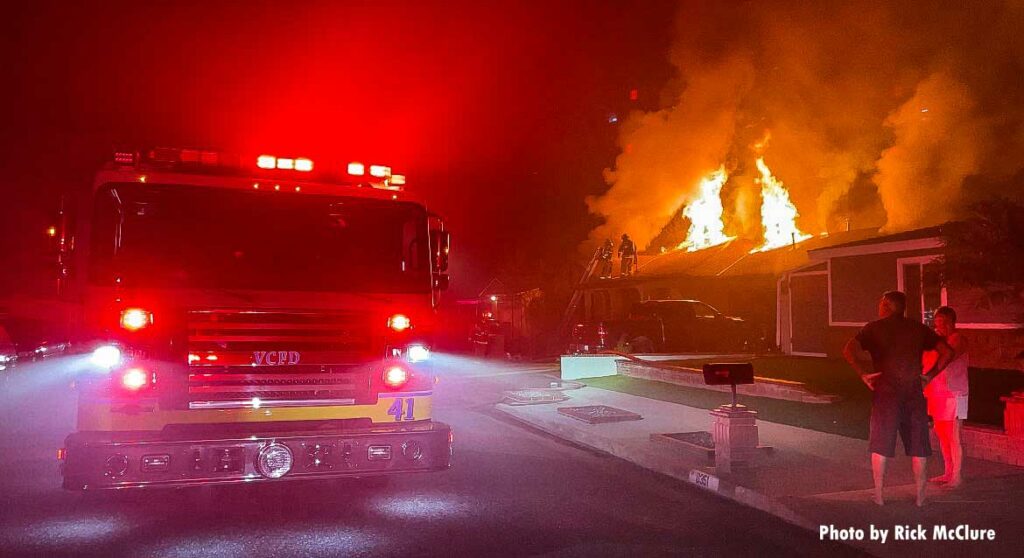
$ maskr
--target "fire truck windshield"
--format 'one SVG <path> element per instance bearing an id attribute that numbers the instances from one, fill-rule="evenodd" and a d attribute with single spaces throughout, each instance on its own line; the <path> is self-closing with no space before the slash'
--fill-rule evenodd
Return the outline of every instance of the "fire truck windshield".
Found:
<path id="1" fill-rule="evenodd" d="M 367 292 L 428 292 L 430 288 L 426 209 L 417 204 L 385 200 L 177 185 L 131 183 L 109 185 L 99 190 L 94 204 L 90 248 L 90 281 L 98 285 L 111 285 L 119 278 L 126 287 L 208 288 Z"/>

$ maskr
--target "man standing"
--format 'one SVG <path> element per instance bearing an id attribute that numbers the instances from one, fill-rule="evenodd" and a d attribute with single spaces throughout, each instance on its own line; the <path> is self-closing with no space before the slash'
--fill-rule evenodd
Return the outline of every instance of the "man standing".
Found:
<path id="1" fill-rule="evenodd" d="M 933 331 L 921 323 L 905 318 L 906 295 L 898 291 L 888 291 L 880 299 L 878 309 L 879 320 L 868 323 L 844 348 L 844 356 L 873 393 L 869 440 L 874 484 L 874 502 L 883 506 L 883 487 L 887 458 L 895 457 L 896 437 L 899 432 L 906 454 L 912 458 L 916 489 L 916 504 L 922 506 L 925 500 L 926 472 L 927 459 L 931 454 L 926 400 L 923 393 L 923 386 L 941 372 L 952 359 L 954 351 Z M 927 350 L 937 350 L 938 357 L 934 365 L 922 377 L 922 355 Z M 867 370 L 857 358 L 864 350 L 870 354 L 873 368 Z"/>
<path id="2" fill-rule="evenodd" d="M 632 274 L 637 261 L 637 251 L 634 242 L 629 238 L 628 234 L 621 235 L 621 242 L 617 252 L 621 260 L 620 271 L 620 276 L 628 276 Z"/>

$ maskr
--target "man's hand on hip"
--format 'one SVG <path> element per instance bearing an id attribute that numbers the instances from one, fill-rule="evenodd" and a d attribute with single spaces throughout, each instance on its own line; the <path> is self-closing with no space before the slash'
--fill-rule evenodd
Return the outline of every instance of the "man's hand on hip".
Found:
<path id="1" fill-rule="evenodd" d="M 869 389 L 874 391 L 876 382 L 881 375 L 880 371 L 875 373 L 863 374 L 859 375 L 861 379 Z"/>

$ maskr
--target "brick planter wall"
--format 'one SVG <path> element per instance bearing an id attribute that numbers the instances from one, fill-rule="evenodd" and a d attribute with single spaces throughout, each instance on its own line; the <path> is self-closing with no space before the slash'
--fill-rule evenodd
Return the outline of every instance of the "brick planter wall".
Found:
<path id="1" fill-rule="evenodd" d="M 995 428 L 974 426 L 965 426 L 962 430 L 962 442 L 965 456 L 1020 466 L 1024 466 L 1024 437 L 1011 437 L 1003 431 Z"/>
<path id="2" fill-rule="evenodd" d="M 638 362 L 634 360 L 622 360 L 617 362 L 618 375 L 647 380 L 659 381 L 689 387 L 730 393 L 732 389 L 728 386 L 709 386 L 705 384 L 702 372 L 698 370 L 651 363 Z M 738 386 L 737 391 L 741 395 L 779 399 L 809 403 L 832 403 L 839 399 L 835 396 L 813 393 L 802 383 L 767 378 L 755 377 L 755 384 Z"/>

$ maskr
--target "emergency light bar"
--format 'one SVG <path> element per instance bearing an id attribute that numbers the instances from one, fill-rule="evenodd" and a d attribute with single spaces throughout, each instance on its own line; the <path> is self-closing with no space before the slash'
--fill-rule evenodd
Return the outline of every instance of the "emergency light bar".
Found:
<path id="1" fill-rule="evenodd" d="M 250 155 L 241 160 L 237 155 L 215 151 L 180 148 L 157 147 L 134 152 L 129 148 L 117 148 L 112 155 L 115 166 L 137 168 L 141 171 L 152 167 L 216 174 L 248 174 L 254 169 L 243 160 L 253 161 Z M 336 166 L 330 165 L 319 173 L 325 181 L 347 183 L 346 177 L 365 177 L 353 185 L 395 191 L 401 191 L 406 183 L 406 175 L 393 174 L 391 166 L 353 161 Z M 314 170 L 314 161 L 304 157 L 280 157 L 265 153 L 255 157 L 256 168 L 267 171 L 310 173 Z M 146 182 L 146 174 L 140 174 L 138 182 Z M 254 183 L 253 188 L 259 190 L 259 183 Z M 297 186 L 293 188 L 297 193 L 301 189 Z M 276 180 L 284 176 L 278 174 Z M 281 190 L 279 185 L 275 190 Z"/>
<path id="2" fill-rule="evenodd" d="M 168 148 L 156 148 L 144 153 L 144 160 L 155 163 L 170 164 L 201 165 L 206 166 L 218 166 L 230 163 L 225 155 L 215 151 L 192 149 Z"/>
<path id="3" fill-rule="evenodd" d="M 263 169 L 295 170 L 301 172 L 310 172 L 313 168 L 313 162 L 307 158 L 281 158 L 270 155 L 260 155 L 257 159 L 257 167 Z"/>

